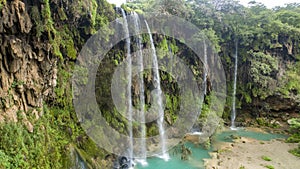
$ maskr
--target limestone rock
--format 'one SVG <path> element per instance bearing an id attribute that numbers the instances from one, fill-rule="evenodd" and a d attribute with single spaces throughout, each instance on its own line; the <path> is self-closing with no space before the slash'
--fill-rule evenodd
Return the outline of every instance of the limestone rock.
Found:
<path id="1" fill-rule="evenodd" d="M 7 109 L 4 115 L 5 115 L 6 122 L 7 121 L 17 122 L 18 120 L 17 115 L 18 107 L 14 105 L 15 106 L 11 106 L 13 107 Z"/>
<path id="2" fill-rule="evenodd" d="M 16 27 L 16 25 L 19 25 L 21 33 L 29 33 L 32 27 L 32 23 L 28 13 L 25 7 L 25 6 L 24 2 L 17 0 L 15 0 L 9 5 L 4 6 L 2 12 L 2 22 L 0 22 L 0 32 L 4 32 L 4 28 L 9 28 L 13 30 L 13 32 L 14 32 L 18 31 Z"/>
<path id="3" fill-rule="evenodd" d="M 53 91 L 56 85 L 57 75 L 57 58 L 50 54 L 49 53 L 51 46 L 48 39 L 36 38 L 36 32 L 31 31 L 33 27 L 29 13 L 29 8 L 27 5 L 32 2 L 17 0 L 12 1 L 7 1 L 5 5 L 2 6 L 0 25 L 0 96 L 2 103 L 0 106 L 0 122 L 5 122 L 7 121 L 18 122 L 18 112 L 22 111 L 23 124 L 26 126 L 29 132 L 33 132 L 33 126 L 27 119 L 28 113 L 32 113 L 37 120 L 43 113 L 36 110 L 41 109 L 45 98 L 54 98 Z"/>
<path id="4" fill-rule="evenodd" d="M 271 109 L 276 111 L 283 110 L 287 110 L 295 108 L 295 106 L 297 106 L 296 102 L 293 100 L 288 98 L 284 98 L 273 96 L 274 97 L 270 97 L 266 99 L 266 101 L 269 105 Z"/>
<path id="5" fill-rule="evenodd" d="M 13 5 L 15 10 L 16 10 L 16 14 L 17 14 L 21 30 L 22 33 L 29 33 L 31 29 L 32 25 L 31 20 L 28 13 L 27 12 L 25 8 L 25 4 L 23 2 L 16 0 L 11 4 Z"/>
<path id="6" fill-rule="evenodd" d="M 32 133 L 34 128 L 32 124 L 27 120 L 24 122 L 24 124 L 26 127 L 28 131 L 28 132 Z"/>
<path id="7" fill-rule="evenodd" d="M 206 141 L 210 138 L 202 134 L 198 134 L 188 133 L 184 136 L 183 140 L 186 141 L 188 141 L 194 143 L 194 144 L 198 144 L 206 142 Z"/>
<path id="8" fill-rule="evenodd" d="M 0 124 L 5 122 L 5 118 L 1 115 L 0 116 Z"/>

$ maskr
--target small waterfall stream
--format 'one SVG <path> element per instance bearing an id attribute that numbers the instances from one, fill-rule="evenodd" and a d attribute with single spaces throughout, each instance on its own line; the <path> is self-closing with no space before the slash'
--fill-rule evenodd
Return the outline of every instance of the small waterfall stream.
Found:
<path id="1" fill-rule="evenodd" d="M 142 38 L 140 34 L 141 28 L 140 20 L 139 15 L 135 12 L 131 15 L 133 19 L 134 28 L 136 36 L 135 41 L 137 48 L 134 58 L 131 53 L 131 46 L 134 42 L 131 42 L 128 22 L 127 17 L 125 11 L 121 8 L 122 15 L 123 19 L 123 27 L 126 38 L 126 48 L 125 46 L 127 63 L 126 68 L 126 78 L 127 82 L 126 91 L 127 95 L 126 96 L 128 126 L 129 141 L 128 154 L 128 159 L 135 160 L 143 166 L 147 165 L 146 133 L 145 108 L 145 93 L 143 72 L 144 70 L 144 65 L 142 49 L 143 49 L 142 42 Z M 160 142 L 162 154 L 158 156 L 166 161 L 170 158 L 167 152 L 165 131 L 164 128 L 164 113 L 159 71 L 157 58 L 156 51 L 153 40 L 151 32 L 147 22 L 145 21 L 150 38 L 152 54 L 152 58 L 153 84 L 155 88 L 152 92 L 153 94 L 153 105 L 157 111 L 159 117 L 157 123 L 159 130 Z M 137 106 L 136 104 L 136 109 L 134 109 L 132 101 L 132 88 L 133 70 L 133 66 L 136 66 L 137 70 L 138 95 L 139 101 Z M 139 127 L 140 134 L 140 138 L 134 140 L 133 133 L 133 121 L 134 119 L 140 122 Z M 135 118 L 132 115 L 137 114 Z"/>
<path id="2" fill-rule="evenodd" d="M 203 42 L 204 51 L 204 55 L 203 68 L 204 73 L 203 77 L 204 75 L 203 79 L 204 95 L 208 94 L 207 93 L 207 74 L 208 76 L 207 70 L 208 72 L 207 65 L 207 47 L 205 39 Z"/>
<path id="3" fill-rule="evenodd" d="M 229 128 L 234 129 L 236 128 L 235 124 L 236 112 L 236 91 L 237 83 L 236 85 L 237 81 L 237 74 L 238 58 L 238 44 L 236 40 L 235 49 L 235 53 L 234 58 L 235 56 L 234 74 L 233 90 L 232 97 L 232 105 L 231 122 L 231 127 Z"/>
<path id="4" fill-rule="evenodd" d="M 132 108 L 132 96 L 131 92 L 132 80 L 132 60 L 130 47 L 131 45 L 131 41 L 129 35 L 128 23 L 124 9 L 121 8 L 122 14 L 124 20 L 123 25 L 124 23 L 124 28 L 126 39 L 126 48 L 127 52 L 126 55 L 128 63 L 126 67 L 127 79 L 127 102 L 127 109 L 128 127 L 128 131 L 130 139 L 129 140 L 129 159 L 133 159 L 134 155 L 133 154 L 133 139 L 132 120 L 132 115 L 133 117 Z"/>
<path id="5" fill-rule="evenodd" d="M 137 53 L 138 78 L 139 94 L 139 116 L 138 114 L 139 119 L 141 132 L 140 141 L 139 146 L 140 144 L 139 150 L 140 150 L 137 161 L 143 165 L 147 165 L 146 158 L 147 154 L 146 145 L 146 135 L 145 116 L 145 104 L 144 85 L 143 74 L 144 68 L 143 63 L 142 44 L 142 39 L 140 34 L 140 20 L 138 14 L 134 12 L 133 14 L 134 20 L 134 27 L 137 35 L 136 42 L 138 49 L 136 53 Z"/>
<path id="6" fill-rule="evenodd" d="M 166 162 L 170 158 L 168 153 L 167 152 L 166 143 L 166 139 L 164 127 L 163 121 L 164 123 L 164 113 L 162 96 L 162 92 L 161 88 L 159 71 L 158 67 L 158 63 L 157 58 L 156 51 L 153 40 L 151 32 L 148 24 L 146 20 L 145 22 L 150 38 L 152 53 L 152 59 L 153 75 L 153 79 L 155 90 L 153 91 L 154 93 L 154 97 L 153 101 L 155 101 L 154 105 L 157 106 L 157 109 L 159 117 L 158 122 L 157 120 L 159 131 L 162 155 L 160 157 L 164 159 Z"/>

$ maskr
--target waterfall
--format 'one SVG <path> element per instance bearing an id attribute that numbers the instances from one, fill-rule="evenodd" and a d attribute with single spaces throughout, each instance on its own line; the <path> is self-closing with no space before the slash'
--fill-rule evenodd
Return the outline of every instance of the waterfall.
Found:
<path id="1" fill-rule="evenodd" d="M 127 112 L 128 124 L 129 140 L 129 159 L 133 159 L 133 140 L 132 121 L 132 96 L 131 92 L 132 80 L 132 62 L 131 53 L 130 49 L 131 43 L 130 39 L 129 34 L 128 24 L 126 16 L 124 9 L 121 8 L 122 14 L 124 21 L 124 29 L 126 38 L 126 42 L 127 58 L 128 63 L 126 67 L 127 81 L 128 81 L 127 88 Z"/>
<path id="2" fill-rule="evenodd" d="M 143 74 L 144 68 L 143 63 L 142 44 L 142 39 L 140 34 L 140 20 L 138 14 L 134 12 L 133 16 L 134 18 L 134 26 L 137 36 L 136 42 L 138 49 L 136 53 L 137 53 L 138 74 L 139 97 L 140 104 L 139 105 L 139 120 L 141 124 L 140 129 L 141 127 L 141 131 L 140 146 L 140 152 L 138 162 L 142 164 L 143 165 L 147 165 L 146 158 L 147 153 L 146 146 L 146 135 L 145 116 L 145 111 L 144 113 L 145 105 L 144 86 Z"/>
<path id="3" fill-rule="evenodd" d="M 231 129 L 235 129 L 235 125 L 236 111 L 236 92 L 237 74 L 238 58 L 238 44 L 236 40 L 235 49 L 235 57 L 234 55 L 235 59 L 234 72 L 234 78 L 233 89 L 232 100 L 233 98 L 232 102 L 232 106 L 231 123 Z"/>
<path id="4" fill-rule="evenodd" d="M 157 122 L 159 130 L 160 139 L 161 143 L 161 148 L 162 154 L 160 157 L 164 159 L 165 161 L 169 160 L 169 154 L 167 153 L 166 142 L 164 126 L 163 124 L 164 120 L 164 112 L 162 98 L 162 92 L 160 82 L 160 77 L 159 73 L 158 64 L 155 46 L 154 45 L 152 35 L 148 24 L 146 20 L 145 22 L 150 38 L 152 53 L 152 58 L 153 76 L 154 86 L 155 88 L 154 93 L 154 97 L 153 101 L 157 103 L 153 105 L 159 106 L 157 108 L 159 118 Z"/>
<path id="5" fill-rule="evenodd" d="M 203 67 L 204 75 L 203 79 L 204 95 L 208 94 L 207 93 L 207 74 L 208 76 L 207 70 L 208 72 L 207 65 L 207 47 L 205 39 L 203 43 L 204 51 L 204 56 Z"/>
<path id="6" fill-rule="evenodd" d="M 137 111 L 138 114 L 137 119 L 140 123 L 140 139 L 134 144 L 133 131 L 133 123 L 132 125 L 133 117 L 132 94 L 131 86 L 132 88 L 132 80 L 133 76 L 132 71 L 133 59 L 131 55 L 131 43 L 128 24 L 126 17 L 125 10 L 121 9 L 124 22 L 123 20 L 124 29 L 126 40 L 126 54 L 127 59 L 126 72 L 127 86 L 126 90 L 127 96 L 127 116 L 128 122 L 129 144 L 129 151 L 128 158 L 132 160 L 134 158 L 143 165 L 147 165 L 146 156 L 147 156 L 146 143 L 145 106 L 144 84 L 143 75 L 144 67 L 143 63 L 142 44 L 142 38 L 140 34 L 140 21 L 139 17 L 137 13 L 133 13 L 133 18 L 135 33 L 137 34 L 136 43 L 137 49 L 136 54 L 137 70 L 138 68 L 137 79 L 139 95 L 139 103 Z M 164 113 L 162 96 L 162 92 L 160 83 L 160 79 L 158 67 L 158 63 L 156 54 L 156 50 L 154 45 L 152 36 L 147 22 L 145 21 L 148 31 L 150 38 L 152 53 L 153 80 L 155 89 L 153 97 L 155 97 L 153 105 L 157 105 L 156 106 L 159 117 L 157 121 L 157 126 L 158 124 L 160 138 L 162 155 L 160 157 L 167 161 L 169 157 L 166 146 L 166 138 L 164 128 Z M 139 150 L 134 152 L 134 145 L 137 145 Z"/>

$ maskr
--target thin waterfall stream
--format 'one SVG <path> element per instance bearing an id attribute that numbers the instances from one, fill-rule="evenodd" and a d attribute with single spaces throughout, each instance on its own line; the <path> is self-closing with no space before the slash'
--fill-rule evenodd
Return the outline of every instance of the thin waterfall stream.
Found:
<path id="1" fill-rule="evenodd" d="M 203 77 L 204 75 L 203 79 L 204 95 L 208 94 L 207 93 L 207 74 L 208 76 L 207 70 L 208 72 L 207 65 L 207 45 L 204 39 L 203 44 L 204 50 L 204 54 L 203 69 L 204 73 Z"/>
<path id="2" fill-rule="evenodd" d="M 135 33 L 136 35 L 135 41 L 137 48 L 135 55 L 136 57 L 136 61 L 132 59 L 131 48 L 132 43 L 130 37 L 129 27 L 125 11 L 121 8 L 123 19 L 124 19 L 123 24 L 126 39 L 126 60 L 127 58 L 126 72 L 127 76 L 126 77 L 127 83 L 126 88 L 127 98 L 126 96 L 128 126 L 129 142 L 128 159 L 132 160 L 134 159 L 143 166 L 147 165 L 146 133 L 145 116 L 145 98 L 144 79 L 143 74 L 144 68 L 142 48 L 142 38 L 140 34 L 141 27 L 140 22 L 139 15 L 135 12 L 132 14 Z M 164 127 L 164 112 L 162 95 L 162 91 L 160 81 L 160 77 L 157 58 L 156 51 L 154 44 L 152 35 L 147 21 L 145 21 L 146 26 L 150 37 L 152 56 L 151 58 L 152 62 L 153 80 L 153 84 L 155 89 L 152 91 L 153 95 L 153 104 L 154 105 L 159 117 L 157 121 L 159 132 L 161 151 L 162 153 L 158 155 L 158 156 L 166 161 L 168 161 L 170 157 L 167 151 L 166 143 L 166 139 Z M 132 98 L 132 90 L 133 68 L 133 64 L 136 62 L 137 72 L 138 93 L 139 103 L 137 106 L 136 111 L 133 107 Z M 137 119 L 140 123 L 139 125 L 140 133 L 140 137 L 135 143 L 133 135 L 133 117 L 134 113 L 137 113 Z M 137 150 L 134 150 L 136 146 Z M 129 163 L 132 165 L 132 162 Z"/>
<path id="3" fill-rule="evenodd" d="M 151 46 L 152 52 L 152 56 L 153 76 L 153 81 L 155 89 L 153 92 L 154 93 L 154 97 L 153 101 L 155 101 L 154 105 L 156 106 L 158 112 L 159 118 L 157 122 L 159 130 L 160 139 L 162 155 L 161 153 L 160 158 L 165 159 L 163 160 L 167 161 L 170 159 L 169 155 L 167 151 L 166 143 L 166 139 L 164 127 L 164 110 L 163 106 L 162 93 L 160 81 L 160 76 L 158 67 L 158 63 L 157 59 L 156 50 L 154 44 L 152 35 L 148 24 L 146 20 L 145 21 L 145 22 L 148 32 L 150 39 Z"/>
<path id="4" fill-rule="evenodd" d="M 235 53 L 234 58 L 235 56 L 234 74 L 233 90 L 232 97 L 232 106 L 231 123 L 231 127 L 229 128 L 233 129 L 236 129 L 235 123 L 236 115 L 236 91 L 237 83 L 236 85 L 237 81 L 237 74 L 238 58 L 238 44 L 236 40 L 235 47 Z"/>
<path id="5" fill-rule="evenodd" d="M 128 95 L 127 102 L 127 109 L 128 127 L 128 131 L 130 139 L 129 140 L 129 159 L 133 159 L 134 155 L 133 154 L 133 139 L 132 120 L 132 115 L 133 117 L 132 110 L 132 96 L 131 92 L 132 80 L 132 60 L 130 47 L 131 45 L 131 41 L 129 35 L 128 23 L 124 9 L 121 8 L 122 14 L 124 21 L 124 29 L 126 38 L 126 42 L 127 58 L 128 63 L 126 68 L 127 78 L 127 83 L 128 81 L 127 88 L 127 97 Z"/>
<path id="6" fill-rule="evenodd" d="M 140 144 L 139 142 L 140 147 L 139 148 L 140 152 L 138 155 L 138 162 L 142 164 L 143 165 L 147 165 L 146 156 L 147 158 L 146 141 L 146 135 L 145 116 L 145 104 L 144 85 L 143 74 L 144 68 L 143 63 L 142 44 L 142 38 L 140 34 L 140 20 L 138 14 L 134 12 L 133 14 L 134 20 L 134 26 L 137 36 L 136 40 L 136 44 L 138 48 L 137 52 L 138 75 L 139 96 L 139 115 L 140 129 L 141 135 L 139 140 Z"/>

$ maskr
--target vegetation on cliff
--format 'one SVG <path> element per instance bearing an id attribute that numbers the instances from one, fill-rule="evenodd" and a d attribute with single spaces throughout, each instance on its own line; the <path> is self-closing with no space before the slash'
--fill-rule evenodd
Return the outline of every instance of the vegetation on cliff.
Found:
<path id="1" fill-rule="evenodd" d="M 95 167 L 103 167 L 106 152 L 97 148 L 94 142 L 87 137 L 81 128 L 72 105 L 72 97 L 70 80 L 77 55 L 88 38 L 104 25 L 119 16 L 105 0 L 82 0 L 76 1 L 60 0 L 36 0 L 32 1 L 0 0 L 0 42 L 2 43 L 0 51 L 0 71 L 1 75 L 0 94 L 0 168 L 67 168 L 71 166 L 70 153 L 70 146 L 75 145 L 83 158 Z M 228 92 L 232 91 L 234 45 L 238 43 L 239 62 L 238 87 L 237 96 L 239 111 L 239 120 L 245 123 L 249 114 L 260 124 L 268 125 L 272 118 L 279 121 L 287 121 L 286 112 L 294 116 L 299 115 L 300 105 L 300 39 L 300 5 L 295 3 L 273 9 L 268 9 L 260 3 L 253 2 L 249 7 L 244 7 L 232 0 L 219 1 L 213 0 L 140 0 L 123 6 L 127 11 L 134 10 L 141 14 L 145 12 L 157 12 L 181 17 L 191 22 L 199 28 L 203 30 L 212 43 L 222 60 L 226 73 Z M 191 64 L 191 68 L 195 75 L 200 76 L 202 72 L 202 63 L 196 59 L 195 54 L 178 40 L 160 35 L 154 35 L 157 51 L 161 57 L 169 57 L 174 54 Z M 112 75 L 113 69 L 124 60 L 124 41 L 120 41 L 107 55 L 106 65 L 99 68 L 98 77 L 98 83 L 99 87 L 96 92 L 100 95 L 106 92 L 110 91 L 109 82 L 104 80 Z M 166 92 L 166 120 L 169 125 L 173 124 L 178 117 L 180 99 L 178 95 L 178 87 L 171 75 L 161 70 L 162 87 Z M 102 96 L 97 99 L 109 98 L 98 101 L 105 118 L 112 127 L 123 133 L 127 132 L 124 117 L 117 113 L 113 106 L 109 96 Z M 294 142 L 300 142 L 299 119 L 295 118 L 290 121 L 292 137 L 287 141 Z M 209 105 L 213 103 L 213 96 L 207 95 L 199 123 L 203 122 L 209 115 Z M 232 99 L 229 94 L 223 116 L 225 121 L 229 120 Z M 149 123 L 147 132 L 148 136 L 157 135 L 157 129 L 154 123 Z M 145 48 L 148 44 L 148 35 L 143 35 L 143 44 Z M 146 71 L 144 75 L 145 79 L 151 79 L 151 73 Z M 150 90 L 151 82 L 146 80 L 145 86 Z M 291 152 L 299 156 L 299 148 Z M 114 30 L 105 30 L 108 37 Z M 150 98 L 151 93 L 147 93 L 145 98 Z M 224 112 L 215 112 L 218 116 Z M 260 121 L 267 116 L 267 121 Z M 149 108 L 150 100 L 146 103 Z"/>
<path id="2" fill-rule="evenodd" d="M 249 7 L 245 7 L 232 0 L 219 1 L 211 0 L 198 0 L 178 1 L 172 0 L 166 1 L 164 0 L 152 1 L 139 0 L 132 3 L 126 4 L 126 9 L 148 12 L 157 12 L 179 16 L 188 20 L 204 31 L 215 47 L 221 57 L 226 73 L 228 89 L 228 93 L 232 93 L 233 87 L 233 72 L 235 48 L 235 44 L 238 43 L 238 87 L 237 91 L 238 121 L 248 125 L 254 123 L 246 120 L 251 119 L 257 119 L 256 124 L 274 127 L 278 127 L 287 121 L 286 112 L 299 117 L 300 93 L 299 86 L 300 71 L 299 63 L 300 49 L 300 41 L 299 43 L 300 31 L 299 23 L 300 15 L 300 4 L 296 3 L 289 4 L 284 7 L 277 7 L 273 9 L 268 9 L 263 4 L 251 1 Z M 228 121 L 230 116 L 232 99 L 231 95 L 228 95 L 226 107 L 223 116 L 224 120 Z M 292 133 L 298 134 L 294 129 Z M 275 124 L 276 120 L 281 122 Z"/>
<path id="3" fill-rule="evenodd" d="M 21 1 L 16 0 L 0 0 L 0 39 L 1 43 L 0 58 L 1 88 L 0 93 L 0 168 L 70 168 L 74 164 L 71 159 L 72 145 L 76 146 L 78 151 L 84 149 L 85 153 L 82 153 L 92 166 L 100 165 L 105 155 L 103 150 L 96 148 L 95 144 L 87 137 L 81 128 L 72 105 L 72 97 L 70 80 L 75 59 L 86 40 L 102 26 L 114 18 L 113 6 L 102 0 L 87 1 L 83 0 L 71 2 L 67 0 L 58 1 L 52 0 Z"/>
<path id="4" fill-rule="evenodd" d="M 244 103 L 259 104 L 254 102 L 258 100 L 263 101 L 268 97 L 276 95 L 281 95 L 287 98 L 295 97 L 299 92 L 299 86 L 294 83 L 299 80 L 298 72 L 299 48 L 299 39 L 300 31 L 299 24 L 291 21 L 299 19 L 299 4 L 290 4 L 285 7 L 280 7 L 270 10 L 260 3 L 252 2 L 250 7 L 245 7 L 231 0 L 219 2 L 211 0 L 193 0 L 178 2 L 180 1 L 146 1 L 140 0 L 127 4 L 128 8 L 132 10 L 140 9 L 146 12 L 161 12 L 179 16 L 189 20 L 205 32 L 217 50 L 223 61 L 228 77 L 228 84 L 230 85 L 233 78 L 231 70 L 233 63 L 234 47 L 236 42 L 238 42 L 238 51 L 240 60 L 239 67 L 240 73 L 238 78 L 239 86 L 238 97 L 240 101 L 240 106 Z M 299 103 L 298 99 L 292 101 Z M 228 90 L 232 90 L 230 86 Z"/>

